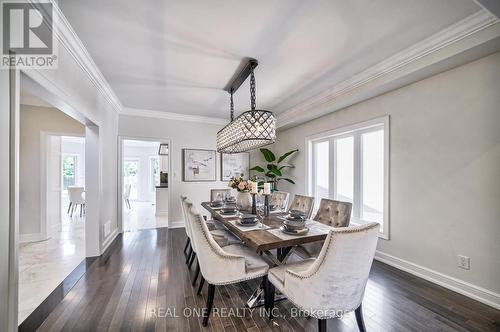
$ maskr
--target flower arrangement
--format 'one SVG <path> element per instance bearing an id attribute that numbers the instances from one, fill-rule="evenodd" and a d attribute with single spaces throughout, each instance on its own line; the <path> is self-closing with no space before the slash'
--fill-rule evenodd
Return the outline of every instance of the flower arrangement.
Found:
<path id="1" fill-rule="evenodd" d="M 252 181 L 243 179 L 243 174 L 237 177 L 232 177 L 228 184 L 228 186 L 232 188 L 237 190 L 239 192 L 247 193 L 251 191 Z"/>

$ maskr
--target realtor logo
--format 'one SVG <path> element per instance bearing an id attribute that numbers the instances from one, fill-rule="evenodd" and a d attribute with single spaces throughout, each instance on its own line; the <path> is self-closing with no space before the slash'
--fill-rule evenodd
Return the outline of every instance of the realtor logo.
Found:
<path id="1" fill-rule="evenodd" d="M 54 53 L 53 22 L 53 4 L 49 2 L 17 1 L 2 1 L 2 53 L 1 68 L 8 68 L 15 67 L 23 69 L 36 68 L 36 69 L 45 68 L 47 69 L 56 68 L 57 62 L 57 57 Z"/>

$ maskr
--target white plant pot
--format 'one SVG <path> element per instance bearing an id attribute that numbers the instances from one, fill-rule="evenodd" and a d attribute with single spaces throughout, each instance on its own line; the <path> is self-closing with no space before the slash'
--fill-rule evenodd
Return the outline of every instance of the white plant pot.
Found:
<path id="1" fill-rule="evenodd" d="M 252 198 L 250 193 L 248 193 L 238 192 L 236 198 L 236 203 L 237 207 L 241 210 L 251 210 L 252 206 Z"/>

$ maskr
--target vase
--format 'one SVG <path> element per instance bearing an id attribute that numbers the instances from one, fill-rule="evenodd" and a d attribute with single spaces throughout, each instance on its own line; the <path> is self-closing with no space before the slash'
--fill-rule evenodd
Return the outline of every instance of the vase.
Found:
<path id="1" fill-rule="evenodd" d="M 251 210 L 252 204 L 252 198 L 250 193 L 246 192 L 238 192 L 237 195 L 236 199 L 236 203 L 237 207 L 241 210 Z"/>

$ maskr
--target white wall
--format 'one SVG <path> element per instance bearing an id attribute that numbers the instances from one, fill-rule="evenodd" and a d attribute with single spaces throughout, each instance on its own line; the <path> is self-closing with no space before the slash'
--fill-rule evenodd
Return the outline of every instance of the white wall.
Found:
<path id="1" fill-rule="evenodd" d="M 153 202 L 156 198 L 155 190 L 151 190 L 150 169 L 150 157 L 159 157 L 158 154 L 159 143 L 153 146 L 144 146 L 140 147 L 136 146 L 130 146 L 125 143 L 124 148 L 123 155 L 125 159 L 137 159 L 139 163 L 137 190 L 138 191 L 136 200 L 141 201 Z"/>
<path id="2" fill-rule="evenodd" d="M 183 194 L 191 198 L 203 214 L 208 213 L 200 207 L 201 201 L 206 201 L 210 199 L 210 189 L 217 188 L 225 188 L 228 183 L 220 181 L 220 157 L 217 156 L 217 182 L 182 182 L 182 148 L 216 149 L 216 132 L 222 128 L 221 125 L 184 121 L 143 117 L 120 115 L 119 120 L 119 135 L 124 136 L 153 138 L 162 141 L 162 139 L 170 139 L 171 143 L 169 155 L 171 159 L 172 174 L 169 175 L 171 194 L 170 205 L 172 209 L 170 214 L 169 225 L 174 226 L 180 225 L 183 220 L 180 202 L 180 195 Z"/>
<path id="3" fill-rule="evenodd" d="M 59 133 L 72 134 L 81 136 L 85 135 L 85 129 L 83 125 L 75 120 L 56 109 L 34 106 L 21 105 L 20 120 L 20 188 L 19 194 L 20 220 L 20 233 L 21 237 L 28 234 L 34 236 L 41 233 L 40 224 L 40 166 L 41 162 L 40 149 L 41 145 L 40 138 L 42 131 Z"/>
<path id="4" fill-rule="evenodd" d="M 98 78 L 102 76 L 84 49 L 81 43 L 62 19 L 58 17 L 58 38 L 65 40 L 59 43 L 58 52 L 58 70 L 36 70 L 32 69 L 23 73 L 31 80 L 43 88 L 38 91 L 28 91 L 32 94 L 47 101 L 65 113 L 84 122 L 87 127 L 87 133 L 92 136 L 92 141 L 96 146 L 92 146 L 90 151 L 98 155 L 91 159 L 96 162 L 95 176 L 97 188 L 95 194 L 101 208 L 94 213 L 91 209 L 91 204 L 88 204 L 86 220 L 86 256 L 93 256 L 100 255 L 106 247 L 117 234 L 117 146 L 118 110 L 121 109 L 108 86 Z M 110 230 L 109 234 L 104 235 L 104 224 L 109 224 Z M 89 190 L 89 176 L 86 176 L 86 186 Z M 93 157 L 86 153 L 86 162 Z M 86 136 L 86 150 L 90 141 Z M 89 131 L 89 126 L 97 126 Z M 87 172 L 90 167 L 86 166 Z"/>
<path id="5" fill-rule="evenodd" d="M 366 101 L 287 130 L 279 132 L 275 149 L 281 153 L 293 148 L 300 148 L 300 153 L 293 159 L 296 166 L 292 173 L 297 185 L 282 185 L 283 189 L 298 193 L 305 193 L 305 137 L 314 134 L 390 114 L 390 240 L 379 240 L 378 250 L 391 256 L 382 256 L 397 264 L 407 264 L 408 269 L 417 269 L 416 264 L 422 267 L 419 272 L 453 285 L 500 307 L 500 303 L 500 221 L 500 52 L 487 57 Z M 471 269 L 467 271 L 457 267 L 457 254 L 462 254 L 471 257 Z"/>

